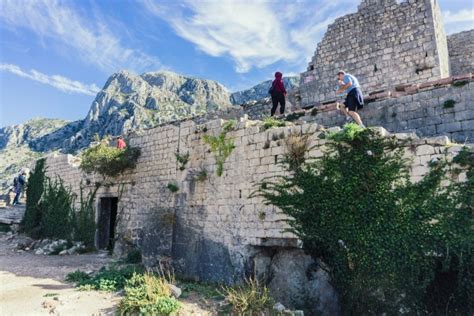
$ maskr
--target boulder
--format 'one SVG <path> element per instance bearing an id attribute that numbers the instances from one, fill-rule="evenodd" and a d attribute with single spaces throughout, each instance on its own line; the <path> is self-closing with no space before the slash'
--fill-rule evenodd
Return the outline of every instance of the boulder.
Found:
<path id="1" fill-rule="evenodd" d="M 327 315 L 335 316 L 340 314 L 340 308 L 338 295 L 330 283 L 330 277 L 312 258 L 299 249 L 285 249 L 277 252 L 273 257 L 269 270 L 270 279 L 268 285 L 273 297 L 286 306 L 292 309 L 301 309 L 306 311 L 310 314 Z"/>

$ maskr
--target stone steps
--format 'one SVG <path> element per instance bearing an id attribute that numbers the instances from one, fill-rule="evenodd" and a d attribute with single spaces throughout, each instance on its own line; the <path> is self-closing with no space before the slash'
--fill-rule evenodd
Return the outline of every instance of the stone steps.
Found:
<path id="1" fill-rule="evenodd" d="M 5 207 L 0 209 L 0 223 L 11 225 L 12 224 L 19 224 L 23 218 L 25 211 L 25 207 L 26 206 L 22 205 L 21 206 Z"/>

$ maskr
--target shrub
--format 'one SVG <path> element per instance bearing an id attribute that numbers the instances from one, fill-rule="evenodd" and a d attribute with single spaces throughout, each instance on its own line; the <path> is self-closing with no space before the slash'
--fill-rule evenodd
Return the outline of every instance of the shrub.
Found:
<path id="1" fill-rule="evenodd" d="M 175 183 L 171 183 L 171 182 L 167 184 L 167 188 L 173 193 L 177 192 L 178 190 L 179 192 L 179 186 Z"/>
<path id="2" fill-rule="evenodd" d="M 66 276 L 65 281 L 68 282 L 82 284 L 87 282 L 87 281 L 91 279 L 91 277 L 86 273 L 82 271 L 78 270 L 76 270 L 76 271 L 68 273 Z"/>
<path id="3" fill-rule="evenodd" d="M 119 269 L 115 267 L 106 268 L 104 267 L 95 275 L 92 278 L 87 276 L 87 278 L 85 273 L 78 270 L 68 275 L 66 280 L 70 282 L 75 282 L 77 287 L 81 290 L 95 290 L 111 292 L 115 292 L 125 287 L 126 281 L 132 277 L 134 273 L 138 273 L 142 272 L 142 268 L 134 266 L 130 266 L 125 268 Z"/>
<path id="4" fill-rule="evenodd" d="M 126 283 L 124 290 L 125 296 L 119 306 L 119 311 L 121 315 L 143 314 L 146 315 L 168 315 L 176 311 L 180 308 L 180 304 L 175 298 L 171 297 L 171 291 L 168 285 L 169 281 L 163 276 L 157 276 L 149 273 L 141 274 L 137 274 L 135 273 Z"/>
<path id="5" fill-rule="evenodd" d="M 276 127 L 282 127 L 286 126 L 286 122 L 273 117 L 265 117 L 263 120 L 263 126 L 265 130 Z"/>
<path id="6" fill-rule="evenodd" d="M 341 296 L 343 314 L 365 315 L 372 314 L 397 314 L 402 310 L 409 314 L 472 314 L 474 310 L 474 285 L 472 281 L 474 266 L 472 247 L 474 243 L 472 201 L 474 182 L 474 159 L 464 151 L 456 161 L 467 171 L 467 181 L 462 183 L 449 182 L 447 174 L 448 163 L 444 160 L 432 165 L 430 171 L 420 182 L 410 183 L 408 163 L 403 159 L 404 148 L 398 146 L 396 140 L 382 137 L 371 129 L 360 130 L 347 125 L 342 132 L 330 135 L 333 141 L 327 143 L 327 149 L 321 159 L 304 163 L 299 172 L 276 178 L 263 189 L 263 183 L 258 190 L 267 203 L 277 206 L 289 217 L 288 223 L 291 231 L 301 239 L 306 250 L 312 257 L 326 263 L 333 282 Z M 286 164 L 287 171 L 292 169 Z"/>
<path id="7" fill-rule="evenodd" d="M 131 264 L 137 264 L 142 262 L 142 255 L 140 250 L 138 249 L 132 249 L 127 255 L 125 262 Z"/>
<path id="8" fill-rule="evenodd" d="M 53 181 L 51 179 L 47 179 L 44 191 L 41 205 L 43 210 L 41 222 L 41 232 L 42 236 L 51 238 L 66 239 L 70 240 L 72 238 L 73 226 L 73 207 L 74 199 L 69 188 L 65 187 L 61 179 Z"/>
<path id="9" fill-rule="evenodd" d="M 97 173 L 103 176 L 116 177 L 126 170 L 135 168 L 136 164 L 141 152 L 139 148 L 131 147 L 129 146 L 124 149 L 120 149 L 115 147 L 109 146 L 106 142 L 102 142 L 87 149 L 82 154 L 82 158 L 80 166 L 81 170 L 87 173 Z"/>
<path id="10" fill-rule="evenodd" d="M 26 185 L 26 208 L 23 220 L 23 223 L 25 232 L 29 233 L 39 226 L 41 222 L 41 210 L 40 201 L 44 190 L 45 180 L 45 159 L 38 159 L 36 163 L 34 170 L 30 174 L 30 176 Z"/>
<path id="11" fill-rule="evenodd" d="M 188 152 L 185 154 L 181 154 L 178 152 L 176 152 L 175 155 L 177 161 L 179 165 L 179 170 L 183 171 L 183 169 L 184 171 L 187 163 L 188 163 L 189 159 L 189 152 Z"/>
<path id="12" fill-rule="evenodd" d="M 85 196 L 83 191 L 84 189 L 81 185 L 80 192 L 80 205 L 79 210 L 73 212 L 74 218 L 74 239 L 77 241 L 82 241 L 86 247 L 86 248 L 90 249 L 94 248 L 94 244 L 96 228 L 95 215 L 95 208 L 94 206 L 96 193 L 99 187 L 97 186 Z"/>
<path id="13" fill-rule="evenodd" d="M 262 312 L 273 307 L 274 301 L 270 295 L 267 287 L 260 284 L 257 279 L 248 278 L 243 284 L 230 287 L 223 287 L 223 294 L 232 307 L 234 312 L 238 314 L 247 314 L 251 315 L 255 313 Z"/>
<path id="14" fill-rule="evenodd" d="M 229 131 L 233 129 L 235 122 L 233 121 L 229 121 L 224 124 L 222 128 L 222 132 L 217 136 L 204 135 L 203 141 L 210 146 L 211 152 L 213 152 L 215 156 L 217 167 L 216 172 L 217 176 L 222 176 L 223 172 L 223 167 L 226 160 L 230 155 L 235 147 L 233 140 L 227 139 L 226 135 Z"/>

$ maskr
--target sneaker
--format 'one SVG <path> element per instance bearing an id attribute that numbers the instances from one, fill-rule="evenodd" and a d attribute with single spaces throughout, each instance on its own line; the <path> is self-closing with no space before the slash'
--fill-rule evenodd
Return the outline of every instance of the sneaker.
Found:
<path id="1" fill-rule="evenodd" d="M 360 127 L 365 129 L 367 127 L 363 124 L 361 124 Z"/>
<path id="2" fill-rule="evenodd" d="M 345 121 L 347 123 L 354 121 L 353 120 L 350 116 L 346 116 Z"/>

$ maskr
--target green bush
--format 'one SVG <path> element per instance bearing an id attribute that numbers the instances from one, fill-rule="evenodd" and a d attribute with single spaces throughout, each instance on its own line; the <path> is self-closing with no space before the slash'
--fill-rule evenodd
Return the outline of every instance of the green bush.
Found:
<path id="1" fill-rule="evenodd" d="M 26 233 L 30 233 L 36 228 L 40 226 L 41 220 L 41 210 L 40 201 L 44 190 L 45 180 L 45 159 L 38 159 L 36 163 L 34 170 L 30 174 L 28 181 L 26 185 L 26 208 L 23 220 L 24 229 Z"/>
<path id="2" fill-rule="evenodd" d="M 73 220 L 73 207 L 74 199 L 71 194 L 70 188 L 65 187 L 61 179 L 53 181 L 51 179 L 47 179 L 44 191 L 41 205 L 42 207 L 41 230 L 41 235 L 45 237 L 71 240 L 74 225 Z"/>
<path id="3" fill-rule="evenodd" d="M 168 285 L 171 282 L 162 276 L 158 276 L 147 273 L 145 274 L 135 274 L 127 281 L 124 289 L 125 295 L 119 306 L 119 311 L 121 315 L 133 315 L 137 314 L 144 315 L 168 315 L 176 311 L 180 308 L 180 304 L 175 298 L 171 297 L 171 291 Z"/>
<path id="4" fill-rule="evenodd" d="M 116 177 L 126 170 L 135 168 L 136 164 L 141 152 L 139 148 L 131 147 L 129 146 L 124 149 L 120 149 L 115 147 L 110 146 L 105 142 L 100 142 L 99 144 L 89 148 L 83 152 L 80 167 L 85 173 L 97 173 L 103 176 Z"/>
<path id="5" fill-rule="evenodd" d="M 68 273 L 66 276 L 65 281 L 69 282 L 74 283 L 82 284 L 87 282 L 87 281 L 91 279 L 89 275 L 83 271 L 77 270 L 76 271 Z"/>
<path id="6" fill-rule="evenodd" d="M 235 125 L 235 121 L 232 120 L 225 123 L 222 128 L 222 132 L 218 136 L 204 135 L 203 139 L 205 143 L 209 145 L 212 153 L 213 151 L 216 161 L 217 166 L 216 173 L 218 177 L 222 176 L 224 164 L 227 159 L 230 155 L 235 147 L 233 140 L 226 138 L 227 133 L 233 129 Z"/>
<path id="7" fill-rule="evenodd" d="M 282 120 L 272 117 L 265 117 L 263 120 L 263 125 L 265 130 L 276 127 L 282 127 L 286 126 L 286 122 Z"/>
<path id="8" fill-rule="evenodd" d="M 83 242 L 87 249 L 93 249 L 94 245 L 96 228 L 95 213 L 95 208 L 94 206 L 96 193 L 99 187 L 97 186 L 85 196 L 84 193 L 84 189 L 81 185 L 80 192 L 80 205 L 79 209 L 73 212 L 74 221 L 74 240 Z"/>
<path id="9" fill-rule="evenodd" d="M 343 315 L 397 314 L 402 310 L 409 314 L 440 314 L 465 315 L 474 313 L 474 259 L 472 251 L 474 243 L 474 221 L 472 208 L 474 192 L 474 158 L 466 149 L 455 160 L 461 170 L 467 171 L 467 181 L 462 183 L 451 182 L 448 170 L 456 168 L 443 160 L 432 164 L 430 172 L 421 181 L 414 183 L 409 182 L 409 164 L 403 158 L 404 148 L 400 147 L 395 139 L 382 137 L 373 130 L 348 126 L 341 132 L 330 135 L 325 154 L 321 159 L 305 162 L 299 171 L 260 185 L 258 192 L 267 202 L 280 208 L 289 218 L 290 231 L 300 237 L 308 254 L 326 263 L 334 284 L 341 296 Z"/>
<path id="10" fill-rule="evenodd" d="M 239 315 L 244 314 L 252 315 L 267 311 L 267 310 L 272 308 L 274 301 L 269 292 L 268 288 L 255 279 L 246 279 L 243 284 L 230 287 L 223 287 L 223 295 L 232 307 L 233 311 Z"/>
<path id="11" fill-rule="evenodd" d="M 76 271 L 67 275 L 66 281 L 76 283 L 75 285 L 81 290 L 95 290 L 111 292 L 115 292 L 124 288 L 126 281 L 132 277 L 136 273 L 142 273 L 143 271 L 142 267 L 133 266 L 129 266 L 121 269 L 114 267 L 106 268 L 104 267 L 96 274 L 92 277 L 90 277 L 85 273 L 79 270 Z"/>

